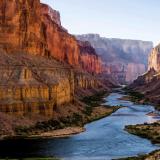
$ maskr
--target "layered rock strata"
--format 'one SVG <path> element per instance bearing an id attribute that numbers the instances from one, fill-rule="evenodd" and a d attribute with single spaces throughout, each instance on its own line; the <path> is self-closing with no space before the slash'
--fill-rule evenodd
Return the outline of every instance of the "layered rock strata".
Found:
<path id="1" fill-rule="evenodd" d="M 101 61 L 93 48 L 90 44 L 77 41 L 75 37 L 69 34 L 65 28 L 61 24 L 59 12 L 51 8 L 47 5 L 40 3 L 40 0 L 2 0 L 0 3 L 0 47 L 2 50 L 0 53 L 0 71 L 1 75 L 0 86 L 0 111 L 2 112 L 19 114 L 21 115 L 31 113 L 53 114 L 54 107 L 62 105 L 67 103 L 71 103 L 74 99 L 76 88 L 83 89 L 97 88 L 101 83 L 93 76 L 89 73 L 98 74 L 101 72 Z"/>
<path id="2" fill-rule="evenodd" d="M 111 76 L 116 80 L 121 83 L 129 83 L 136 79 L 136 78 L 147 70 L 147 63 L 148 56 L 150 52 L 153 47 L 153 43 L 151 42 L 135 40 L 128 40 L 122 39 L 108 38 L 100 37 L 100 35 L 96 34 L 87 34 L 85 35 L 78 35 L 76 36 L 78 40 L 85 41 L 89 41 L 94 48 L 95 48 L 97 53 L 102 59 L 104 63 L 103 68 L 103 72 Z"/>
<path id="3" fill-rule="evenodd" d="M 73 71 L 69 68 L 60 64 L 54 60 L 49 60 L 39 57 L 35 57 L 24 54 L 14 54 L 13 56 L 1 53 L 0 56 L 1 61 L 0 62 L 0 73 L 1 78 L 0 85 L 0 112 L 12 113 L 20 115 L 29 114 L 27 113 L 37 114 L 52 115 L 55 107 L 68 103 L 73 101 L 74 91 L 74 75 Z"/>
<path id="4" fill-rule="evenodd" d="M 160 52 L 159 47 L 160 49 L 160 45 L 157 45 L 152 51 L 149 57 L 148 64 L 148 71 L 144 74 L 138 77 L 129 87 L 134 90 L 135 90 L 144 94 L 146 99 L 152 102 L 157 105 L 159 105 L 160 101 L 160 89 L 159 91 L 160 85 L 160 67 L 159 69 L 160 63 L 159 54 Z"/>

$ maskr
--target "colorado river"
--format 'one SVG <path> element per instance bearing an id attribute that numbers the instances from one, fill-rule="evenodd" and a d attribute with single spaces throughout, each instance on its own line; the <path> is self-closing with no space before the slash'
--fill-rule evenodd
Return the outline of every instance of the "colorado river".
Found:
<path id="1" fill-rule="evenodd" d="M 6 140 L 0 142 L 0 157 L 31 157 L 52 156 L 59 157 L 66 160 L 110 160 L 115 158 L 119 158 L 133 156 L 148 153 L 154 150 L 158 149 L 158 146 L 151 144 L 149 140 L 144 139 L 130 134 L 125 131 L 124 130 L 125 125 L 136 124 L 140 124 L 146 122 L 153 122 L 157 120 L 146 115 L 148 113 L 154 110 L 153 106 L 145 105 L 136 105 L 129 101 L 120 100 L 118 99 L 124 95 L 120 93 L 112 93 L 106 98 L 106 104 L 111 105 L 121 105 L 126 107 L 120 109 L 114 113 L 110 116 L 89 124 L 85 126 L 86 132 L 66 138 L 53 139 L 41 140 Z"/>

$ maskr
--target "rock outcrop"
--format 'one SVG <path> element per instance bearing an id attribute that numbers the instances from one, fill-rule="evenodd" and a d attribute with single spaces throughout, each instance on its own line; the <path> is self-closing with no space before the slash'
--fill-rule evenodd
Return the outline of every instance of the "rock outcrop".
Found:
<path id="1" fill-rule="evenodd" d="M 154 48 L 151 53 L 149 57 L 148 64 L 148 70 L 153 69 L 158 72 L 160 72 L 160 44 Z"/>
<path id="2" fill-rule="evenodd" d="M 23 51 L 27 53 L 38 55 L 47 55 L 48 53 L 47 44 L 45 40 L 46 38 L 45 30 L 45 26 L 43 22 L 39 19 L 41 19 L 40 14 L 41 6 L 39 0 L 21 0 L 23 1 L 18 0 L 14 0 L 6 1 L 8 0 L 3 0 L 1 1 L 0 2 L 0 48 L 3 48 L 6 52 L 11 53 L 19 51 Z"/>
<path id="3" fill-rule="evenodd" d="M 55 107 L 68 103 L 73 101 L 74 91 L 74 75 L 73 70 L 66 66 L 63 66 L 54 60 L 50 60 L 43 58 L 20 53 L 21 54 L 8 55 L 1 52 L 0 55 L 0 74 L 1 78 L 0 85 L 0 112 L 13 113 L 19 115 L 24 115 L 29 113 L 36 114 L 50 115 L 53 116 L 53 112 Z"/>
<path id="4" fill-rule="evenodd" d="M 98 34 L 90 34 L 86 35 L 78 35 L 76 36 L 78 40 L 85 41 L 89 41 L 91 44 L 96 50 L 97 54 L 101 57 L 105 64 L 103 68 L 105 72 L 113 77 L 121 83 L 130 82 L 137 78 L 138 75 L 140 75 L 146 71 L 147 67 L 147 62 L 148 56 L 150 52 L 153 47 L 153 43 L 151 42 L 135 40 L 115 39 L 104 38 L 99 36 Z"/>
<path id="5" fill-rule="evenodd" d="M 149 57 L 148 64 L 148 71 L 142 75 L 137 78 L 129 87 L 130 88 L 133 90 L 140 92 L 144 94 L 146 99 L 153 103 L 157 105 L 159 105 L 160 101 L 160 89 L 159 91 L 160 85 L 160 57 L 159 55 L 160 51 L 159 49 L 160 45 L 157 45 L 152 51 Z"/>
<path id="6" fill-rule="evenodd" d="M 85 42 L 79 41 L 78 44 L 79 44 L 80 52 L 80 65 L 81 65 L 83 69 L 87 70 L 89 72 L 94 74 L 95 73 L 97 74 L 102 73 L 102 61 L 101 59 L 97 54 L 95 50 L 91 45 L 89 42 Z"/>
<path id="7" fill-rule="evenodd" d="M 47 5 L 41 4 L 39 0 L 26 0 L 20 1 L 12 0 L 8 1 L 4 0 L 0 2 L 0 48 L 2 48 L 8 53 L 13 53 L 18 51 L 22 51 L 32 55 L 51 56 L 55 58 L 60 61 L 65 62 L 73 66 L 81 67 L 81 55 L 79 45 L 75 37 L 69 34 L 66 29 L 61 26 L 60 16 L 59 12 L 54 10 Z M 93 52 L 93 58 L 95 55 Z M 92 56 L 92 54 L 89 55 Z"/>
<path id="8" fill-rule="evenodd" d="M 59 12 L 52 9 L 47 5 L 40 3 L 40 0 L 2 0 L 0 3 L 0 78 L 0 112 L 2 112 L 19 115 L 34 114 L 39 114 L 51 116 L 54 116 L 54 112 L 58 106 L 73 102 L 75 98 L 75 92 L 82 90 L 87 90 L 99 88 L 103 85 L 101 80 L 96 75 L 102 72 L 102 68 L 101 60 L 94 49 L 89 43 L 77 41 L 75 37 L 67 32 L 67 30 L 61 26 L 60 16 Z"/>
<path id="9" fill-rule="evenodd" d="M 42 4 L 41 3 L 42 13 L 42 20 L 46 27 L 46 38 L 48 46 L 49 52 L 50 50 L 50 55 L 57 59 L 58 60 L 66 62 L 71 65 L 74 66 L 80 67 L 85 70 L 89 72 L 99 73 L 101 72 L 102 64 L 100 59 L 93 48 L 90 44 L 81 42 L 76 40 L 74 36 L 69 34 L 61 25 L 61 24 L 57 11 L 53 11 L 49 6 Z"/>

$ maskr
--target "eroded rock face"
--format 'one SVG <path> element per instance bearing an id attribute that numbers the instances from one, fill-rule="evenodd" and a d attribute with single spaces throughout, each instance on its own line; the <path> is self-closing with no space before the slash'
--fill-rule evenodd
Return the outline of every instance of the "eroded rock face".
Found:
<path id="1" fill-rule="evenodd" d="M 53 116 L 53 112 L 55 107 L 63 104 L 72 102 L 74 94 L 74 74 L 72 70 L 66 66 L 62 66 L 57 62 L 53 60 L 48 60 L 44 58 L 31 56 L 24 54 L 17 54 L 13 56 L 1 53 L 0 56 L 0 67 L 0 79 L 1 77 L 0 86 L 0 112 L 13 113 L 19 115 L 24 115 L 29 113 L 36 114 L 50 115 Z"/>
<path id="2" fill-rule="evenodd" d="M 70 65 L 82 67 L 84 69 L 89 72 L 100 73 L 101 71 L 101 67 L 102 63 L 101 63 L 100 59 L 93 48 L 90 44 L 81 42 L 77 42 L 77 41 L 74 36 L 70 35 L 61 25 L 59 17 L 56 16 L 57 15 L 56 11 L 51 10 L 49 6 L 45 5 L 42 4 L 42 19 L 46 27 L 46 33 L 48 48 L 50 52 L 51 56 L 61 61 L 64 61 L 70 64 Z M 53 14 L 57 18 L 52 18 L 54 17 Z"/>
<path id="3" fill-rule="evenodd" d="M 0 3 L 0 49 L 3 49 L 0 52 L 0 111 L 3 112 L 12 114 L 23 115 L 31 113 L 48 115 L 53 116 L 53 113 L 56 107 L 68 103 L 72 103 L 74 98 L 76 89 L 88 89 L 97 88 L 101 85 L 98 79 L 89 73 L 97 74 L 101 72 L 101 60 L 96 54 L 95 50 L 89 44 L 78 42 L 75 37 L 69 34 L 61 25 L 59 13 L 48 6 L 40 3 L 40 0 L 2 0 Z"/>
<path id="4" fill-rule="evenodd" d="M 0 43 L 0 48 L 2 48 L 9 53 L 13 53 L 18 51 L 22 51 L 30 54 L 46 56 L 51 56 L 55 58 L 60 61 L 65 62 L 71 65 L 81 67 L 81 55 L 79 46 L 77 41 L 74 36 L 70 35 L 61 25 L 60 16 L 59 12 L 54 10 L 47 5 L 41 4 L 39 0 L 12 0 L 8 1 L 4 0 L 0 2 Z M 95 60 L 95 64 L 95 68 L 98 67 Z M 95 55 L 93 55 L 94 60 Z M 86 69 L 89 71 L 91 70 Z"/>
<path id="5" fill-rule="evenodd" d="M 50 17 L 52 21 L 53 21 L 60 26 L 61 26 L 60 13 L 57 11 L 53 9 L 49 6 L 45 4 L 41 4 L 41 10 L 42 14 L 44 14 Z"/>
<path id="6" fill-rule="evenodd" d="M 160 55 L 160 45 L 159 45 L 153 49 L 149 57 L 148 63 L 149 61 L 148 70 L 145 74 L 144 74 L 138 77 L 129 87 L 132 89 L 142 93 L 146 96 L 144 97 L 151 102 L 152 102 L 156 105 L 158 105 L 160 102 L 160 89 L 159 91 L 160 85 Z"/>
<path id="7" fill-rule="evenodd" d="M 146 66 L 144 64 L 140 64 L 130 63 L 127 65 L 126 74 L 126 81 L 128 82 L 132 82 L 136 79 L 134 78 L 138 78 L 138 76 L 144 73 L 145 73 L 146 69 Z"/>
<path id="8" fill-rule="evenodd" d="M 102 61 L 101 59 L 97 54 L 95 50 L 91 45 L 89 42 L 84 42 L 80 41 L 78 42 L 79 44 L 80 51 L 81 57 L 80 55 L 81 64 L 82 68 L 88 71 L 88 72 L 95 73 L 97 74 L 102 73 Z"/>
<path id="9" fill-rule="evenodd" d="M 6 1 L 8 0 L 4 0 L 0 1 L 0 47 L 7 51 L 8 52 L 15 52 L 23 50 L 25 52 L 32 54 L 45 55 L 48 53 L 47 46 L 45 39 L 46 38 L 45 33 L 45 27 L 43 23 L 41 22 L 40 13 L 40 1 L 38 0 L 12 0 Z"/>
<path id="10" fill-rule="evenodd" d="M 149 57 L 148 64 L 148 70 L 153 69 L 158 72 L 160 71 L 160 45 L 159 45 L 155 47 L 152 51 Z"/>
<path id="11" fill-rule="evenodd" d="M 51 17 L 46 15 L 47 14 L 43 14 L 42 18 L 44 23 L 46 27 L 46 40 L 48 45 L 48 49 L 50 53 L 50 56 L 52 56 L 58 60 L 69 63 L 71 65 L 79 65 L 79 61 L 80 53 L 78 45 L 76 39 L 71 35 L 70 35 L 60 27 L 54 22 L 52 21 Z"/>
<path id="12" fill-rule="evenodd" d="M 123 84 L 126 80 L 127 82 L 131 82 L 138 77 L 136 76 L 144 73 L 147 69 L 147 62 L 148 56 L 150 52 L 153 47 L 153 43 L 152 42 L 148 42 L 135 40 L 115 39 L 114 38 L 112 39 L 101 37 L 97 34 L 88 34 L 86 35 L 80 35 L 76 36 L 78 40 L 85 41 L 89 41 L 91 44 L 96 50 L 97 54 L 101 57 L 105 64 L 104 67 L 104 72 L 105 72 L 114 77 L 121 83 L 123 79 Z M 144 68 L 145 65 L 145 70 Z M 140 70 L 137 69 L 139 68 Z"/>

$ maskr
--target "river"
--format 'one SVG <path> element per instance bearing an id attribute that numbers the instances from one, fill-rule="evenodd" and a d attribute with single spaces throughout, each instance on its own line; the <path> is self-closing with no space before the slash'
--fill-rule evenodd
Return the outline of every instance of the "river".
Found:
<path id="1" fill-rule="evenodd" d="M 33 140 L 6 140 L 0 142 L 0 157 L 31 157 L 52 156 L 59 157 L 66 160 L 110 160 L 115 158 L 119 158 L 133 156 L 147 153 L 160 148 L 157 146 L 152 144 L 149 140 L 138 137 L 130 134 L 125 131 L 124 130 L 125 125 L 136 124 L 140 124 L 146 122 L 150 123 L 158 120 L 148 116 L 146 114 L 154 110 L 153 106 L 147 105 L 136 105 L 129 101 L 120 100 L 118 99 L 124 95 L 118 92 L 112 92 L 109 96 L 105 98 L 106 104 L 111 105 L 121 105 L 126 107 L 120 109 L 114 113 L 110 116 L 89 124 L 85 125 L 86 132 L 66 138 Z"/>

